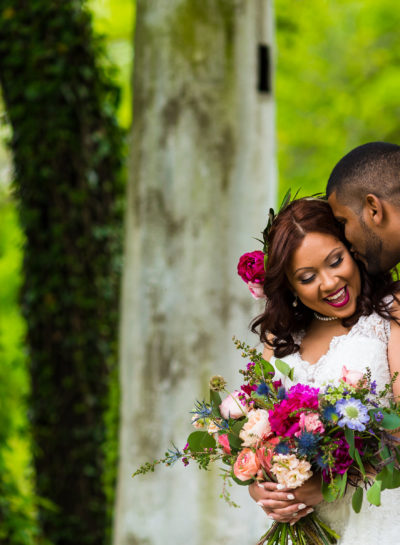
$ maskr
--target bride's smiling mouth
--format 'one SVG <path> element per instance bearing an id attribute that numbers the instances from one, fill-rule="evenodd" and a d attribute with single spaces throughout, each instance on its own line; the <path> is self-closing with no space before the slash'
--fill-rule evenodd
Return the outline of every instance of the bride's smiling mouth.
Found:
<path id="1" fill-rule="evenodd" d="M 348 287 L 346 284 L 345 286 L 341 288 L 335 292 L 324 298 L 324 301 L 330 305 L 336 308 L 345 306 L 349 302 L 350 298 Z"/>

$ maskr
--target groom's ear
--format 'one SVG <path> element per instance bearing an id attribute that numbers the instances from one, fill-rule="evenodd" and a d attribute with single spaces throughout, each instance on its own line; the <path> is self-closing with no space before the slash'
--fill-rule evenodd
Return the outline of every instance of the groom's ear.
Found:
<path id="1" fill-rule="evenodd" d="M 372 194 L 367 194 L 365 198 L 364 211 L 364 217 L 366 222 L 372 226 L 381 226 L 384 220 L 384 209 L 381 200 L 376 195 Z"/>

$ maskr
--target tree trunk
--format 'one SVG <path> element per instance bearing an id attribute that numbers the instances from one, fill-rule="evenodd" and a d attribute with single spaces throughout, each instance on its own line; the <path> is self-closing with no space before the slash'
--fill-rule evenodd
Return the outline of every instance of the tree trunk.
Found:
<path id="1" fill-rule="evenodd" d="M 122 296 L 121 369 L 122 401 L 119 480 L 117 495 L 114 545 L 199 545 L 252 543 L 266 527 L 266 517 L 250 499 L 246 489 L 231 489 L 232 495 L 242 506 L 239 511 L 227 506 L 219 497 L 222 484 L 217 472 L 201 472 L 195 467 L 156 468 L 156 473 L 131 479 L 132 472 L 142 463 L 163 455 L 172 440 L 179 448 L 184 446 L 186 437 L 191 431 L 190 418 L 194 400 L 206 395 L 209 375 L 224 374 L 233 389 L 241 383 L 237 369 L 243 364 L 231 341 L 233 334 L 256 345 L 257 339 L 248 333 L 248 323 L 260 310 L 236 273 L 236 264 L 241 254 L 261 247 L 252 237 L 257 237 L 264 226 L 268 208 L 275 201 L 274 108 L 264 56 L 271 47 L 273 22 L 271 1 L 267 0 L 169 0 L 167 6 L 163 0 L 138 0 L 135 42 L 134 113 L 126 225 L 125 265 Z M 260 75 L 259 58 L 264 63 Z"/>

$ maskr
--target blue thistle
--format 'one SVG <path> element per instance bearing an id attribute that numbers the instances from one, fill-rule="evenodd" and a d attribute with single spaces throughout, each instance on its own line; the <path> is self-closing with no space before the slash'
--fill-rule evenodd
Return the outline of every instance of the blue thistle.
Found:
<path id="1" fill-rule="evenodd" d="M 335 406 L 331 405 L 326 405 L 328 406 L 324 407 L 322 415 L 325 420 L 333 422 L 337 421 L 339 416 Z"/>
<path id="2" fill-rule="evenodd" d="M 316 454 L 318 443 L 320 438 L 319 434 L 315 434 L 305 431 L 298 437 L 297 442 L 298 452 L 300 456 L 308 457 L 312 456 Z"/>
<path id="3" fill-rule="evenodd" d="M 370 387 L 370 392 L 374 395 L 378 394 L 377 393 L 377 389 L 376 391 L 377 385 L 377 384 L 375 380 L 371 382 Z"/>
<path id="4" fill-rule="evenodd" d="M 284 455 L 289 454 L 290 450 L 290 448 L 287 442 L 284 442 L 282 441 L 275 446 L 274 451 L 277 454 L 282 454 Z"/>
<path id="5" fill-rule="evenodd" d="M 196 414 L 198 416 L 193 420 L 195 421 L 199 421 L 197 420 L 208 418 L 212 413 L 212 406 L 204 401 L 201 402 L 197 401 L 195 403 L 194 410 L 189 412 L 192 414 Z"/>
<path id="6" fill-rule="evenodd" d="M 173 465 L 173 464 L 184 456 L 182 452 L 174 445 L 173 444 L 173 449 L 168 449 L 168 452 L 164 454 L 166 455 L 165 462 L 166 465 Z"/>
<path id="7" fill-rule="evenodd" d="M 278 388 L 277 395 L 278 399 L 281 400 L 287 399 L 287 393 L 285 387 L 282 386 Z"/>
<path id="8" fill-rule="evenodd" d="M 321 456 L 321 455 L 317 457 L 315 461 L 316 461 L 317 466 L 322 470 L 327 470 L 329 469 L 329 465 L 328 463 L 324 461 L 323 456 Z"/>
<path id="9" fill-rule="evenodd" d="M 257 394 L 267 396 L 269 395 L 270 389 L 268 385 L 264 382 L 263 382 L 259 384 L 256 391 Z"/>

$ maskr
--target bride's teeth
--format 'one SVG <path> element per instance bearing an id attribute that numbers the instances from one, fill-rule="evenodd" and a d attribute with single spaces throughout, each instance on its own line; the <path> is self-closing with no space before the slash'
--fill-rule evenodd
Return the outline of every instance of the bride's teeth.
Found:
<path id="1" fill-rule="evenodd" d="M 345 288 L 342 288 L 338 293 L 332 296 L 331 296 L 324 298 L 329 301 L 334 301 L 342 297 L 343 297 Z"/>

